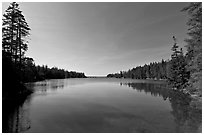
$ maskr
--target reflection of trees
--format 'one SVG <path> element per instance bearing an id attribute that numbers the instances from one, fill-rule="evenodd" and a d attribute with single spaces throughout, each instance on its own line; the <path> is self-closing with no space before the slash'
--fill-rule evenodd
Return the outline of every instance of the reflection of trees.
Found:
<path id="1" fill-rule="evenodd" d="M 3 128 L 2 132 L 7 132 L 11 133 L 16 132 L 23 132 L 29 129 L 31 125 L 31 122 L 29 118 L 29 109 L 31 97 L 33 95 L 31 95 L 27 97 L 22 97 L 18 99 L 15 100 L 3 101 L 2 107 Z M 34 90 L 34 94 L 46 95 L 49 90 L 56 90 L 62 88 L 64 88 L 64 80 L 60 80 L 54 79 L 53 80 L 37 82 L 33 83 L 27 83 L 26 86 L 29 90 L 30 89 Z"/>
<path id="2" fill-rule="evenodd" d="M 34 93 L 37 93 L 41 95 L 46 95 L 49 90 L 53 90 L 54 91 L 59 89 L 63 89 L 64 88 L 66 84 L 65 85 L 64 79 L 51 79 L 53 80 L 48 80 L 32 83 L 30 83 L 26 84 L 27 88 L 32 89 L 36 92 Z"/>
<path id="3" fill-rule="evenodd" d="M 202 123 L 202 111 L 198 109 L 194 108 L 190 105 L 191 100 L 190 96 L 179 91 L 171 91 L 169 96 L 169 100 L 171 103 L 172 108 L 172 112 L 171 112 L 175 119 L 176 124 L 176 132 L 200 132 L 202 131 L 198 131 Z"/>
<path id="4" fill-rule="evenodd" d="M 165 84 L 144 83 L 122 83 L 122 85 L 125 85 L 130 87 L 139 92 L 140 92 L 144 91 L 146 94 L 148 93 L 152 95 L 153 96 L 159 96 L 163 97 L 164 100 L 169 99 L 172 108 L 172 112 L 171 112 L 175 119 L 176 127 L 176 132 L 197 132 L 200 127 L 202 123 L 201 118 L 202 120 L 202 111 L 194 108 L 191 106 L 190 105 L 191 99 L 189 95 L 181 92 L 182 91 L 176 91 L 168 89 Z"/>
<path id="5" fill-rule="evenodd" d="M 165 84 L 161 84 L 147 83 L 122 83 L 122 85 L 125 85 L 130 87 L 139 92 L 145 91 L 144 92 L 147 94 L 148 93 L 152 95 L 153 96 L 162 96 L 165 101 L 168 97 L 169 90 L 166 86 Z"/>
<path id="6" fill-rule="evenodd" d="M 27 99 L 25 98 L 14 101 L 3 101 L 2 106 L 2 128 L 3 126 L 2 132 L 6 133 L 7 132 L 11 133 L 16 132 L 21 132 L 25 131 L 29 129 L 31 125 L 31 122 L 29 118 L 29 109 L 30 97 L 27 97 Z"/>

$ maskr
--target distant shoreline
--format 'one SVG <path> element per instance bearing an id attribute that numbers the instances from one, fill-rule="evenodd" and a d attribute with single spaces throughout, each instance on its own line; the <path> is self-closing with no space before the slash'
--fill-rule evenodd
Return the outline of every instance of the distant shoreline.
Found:
<path id="1" fill-rule="evenodd" d="M 85 76 L 88 78 L 107 78 L 109 77 L 103 76 Z"/>

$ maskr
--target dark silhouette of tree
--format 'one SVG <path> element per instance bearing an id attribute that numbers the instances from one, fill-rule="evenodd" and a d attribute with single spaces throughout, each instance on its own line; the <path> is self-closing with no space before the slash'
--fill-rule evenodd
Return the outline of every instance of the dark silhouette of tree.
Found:
<path id="1" fill-rule="evenodd" d="M 3 97 L 8 97 L 12 95 L 16 97 L 21 94 L 24 93 L 29 93 L 24 86 L 23 83 L 28 82 L 37 81 L 46 79 L 50 79 L 73 78 L 82 78 L 87 77 L 83 74 L 85 73 L 80 73 L 72 71 L 65 71 L 67 70 L 56 68 L 58 67 L 49 68 L 46 66 L 36 66 L 34 62 L 33 58 L 25 57 L 24 55 L 28 48 L 28 42 L 27 40 L 30 34 L 30 29 L 23 15 L 21 10 L 19 8 L 19 4 L 15 3 L 17 2 L 12 2 L 6 10 L 4 14 L 3 13 L 2 34 L 2 70 L 3 74 L 2 75 L 3 92 Z"/>
<path id="2" fill-rule="evenodd" d="M 173 53 L 171 56 L 171 60 L 169 61 L 163 61 L 159 63 L 154 62 L 149 64 L 150 65 L 139 66 L 130 70 L 123 72 L 122 76 L 125 78 L 140 79 L 168 79 L 169 84 L 173 87 L 177 89 L 184 89 L 189 88 L 187 89 L 191 94 L 195 94 L 201 96 L 202 94 L 202 39 L 202 3 L 200 2 L 194 2 L 196 3 L 191 3 L 186 7 L 181 10 L 184 11 L 188 13 L 189 17 L 187 24 L 189 26 L 188 33 L 188 34 L 190 38 L 185 40 L 187 44 L 186 46 L 187 48 L 187 52 L 185 56 L 181 48 L 180 51 L 176 41 L 176 37 L 174 35 L 173 38 L 175 43 L 174 44 L 172 48 Z M 107 77 L 120 77 L 118 72 L 114 74 L 108 74 Z"/>
<path id="3" fill-rule="evenodd" d="M 186 60 L 183 54 L 182 47 L 179 51 L 179 45 L 178 47 L 176 39 L 173 35 L 174 44 L 172 48 L 173 54 L 171 55 L 171 59 L 168 65 L 168 73 L 167 78 L 168 76 L 168 82 L 173 88 L 180 89 L 185 88 L 189 78 L 189 73 L 186 69 L 186 64 L 187 66 Z"/>
<path id="4" fill-rule="evenodd" d="M 188 33 L 188 34 L 190 38 L 185 40 L 187 44 L 186 46 L 187 48 L 187 54 L 186 54 L 188 65 L 187 67 L 190 72 L 189 87 L 189 92 L 194 93 L 196 93 L 200 95 L 202 94 L 202 52 L 202 3 L 200 2 L 196 2 L 194 3 L 190 3 L 189 6 L 186 7 L 181 10 L 184 11 L 188 13 L 189 17 L 187 24 L 189 26 Z"/>
<path id="5" fill-rule="evenodd" d="M 4 15 L 3 16 L 2 35 L 2 47 L 3 51 L 9 53 L 11 57 L 12 61 L 14 59 L 16 65 L 17 61 L 20 67 L 21 66 L 23 57 L 25 53 L 26 50 L 28 49 L 27 44 L 28 43 L 27 40 L 26 40 L 29 35 L 30 28 L 29 27 L 23 15 L 21 10 L 19 8 L 19 4 L 15 3 L 17 2 L 12 2 L 9 6 Z"/>
<path id="6" fill-rule="evenodd" d="M 24 63 L 24 68 L 25 72 L 24 73 L 24 82 L 30 82 L 43 80 L 48 79 L 57 79 L 74 78 L 86 78 L 85 74 L 73 71 L 69 71 L 55 67 L 50 68 L 46 65 L 38 66 L 35 65 L 33 59 L 31 58 L 26 58 L 26 59 Z"/>
<path id="7" fill-rule="evenodd" d="M 4 14 L 3 13 L 2 34 L 2 69 L 3 75 L 2 73 L 3 87 L 3 96 L 13 95 L 17 95 L 22 93 L 26 93 L 29 92 L 25 90 L 25 88 L 22 83 L 23 79 L 23 72 L 21 67 L 22 63 L 21 62 L 23 58 L 24 60 L 24 54 L 27 49 L 27 44 L 26 38 L 29 34 L 30 29 L 27 24 L 23 15 L 18 6 L 19 6 L 16 2 L 12 2 L 6 10 Z M 12 85 L 9 84 L 12 83 Z"/>

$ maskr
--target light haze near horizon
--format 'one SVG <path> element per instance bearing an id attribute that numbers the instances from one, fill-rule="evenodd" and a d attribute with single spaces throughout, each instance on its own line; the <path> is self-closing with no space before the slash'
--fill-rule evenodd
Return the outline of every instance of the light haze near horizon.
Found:
<path id="1" fill-rule="evenodd" d="M 110 73 L 114 73 L 123 70 L 127 70 L 140 65 L 148 64 L 151 62 L 166 60 L 170 58 L 173 41 L 172 36 L 176 36 L 180 47 L 184 47 L 185 43 L 183 40 L 188 37 L 186 33 L 188 28 L 186 24 L 187 20 L 187 13 L 179 11 L 184 7 L 188 5 L 188 3 L 169 2 L 159 3 L 152 3 L 148 2 L 144 3 L 137 2 L 131 3 L 88 3 L 53 2 L 47 3 L 49 2 L 20 2 L 20 7 L 31 29 L 31 34 L 28 46 L 28 51 L 26 52 L 26 56 L 31 57 L 35 60 L 36 65 L 47 65 L 50 67 L 54 66 L 71 71 L 83 72 L 88 76 L 105 76 Z M 3 13 L 9 5 L 9 3 L 2 3 Z"/>

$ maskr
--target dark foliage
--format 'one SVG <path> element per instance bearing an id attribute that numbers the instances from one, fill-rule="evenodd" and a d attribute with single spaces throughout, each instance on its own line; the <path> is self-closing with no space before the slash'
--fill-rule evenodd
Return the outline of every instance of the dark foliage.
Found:
<path id="1" fill-rule="evenodd" d="M 201 97 L 202 93 L 202 4 L 201 2 L 197 2 L 195 3 L 191 3 L 186 7 L 182 9 L 182 11 L 186 11 L 190 17 L 187 23 L 188 27 L 189 25 L 188 34 L 190 38 L 185 40 L 187 43 L 186 48 L 187 46 L 187 52 L 185 56 L 181 48 L 179 51 L 175 36 L 173 36 L 174 42 L 175 42 L 172 48 L 173 53 L 171 56 L 171 60 L 167 62 L 161 61 L 163 62 L 157 63 L 150 63 L 149 65 L 139 66 L 130 70 L 126 71 L 122 71 L 119 73 L 112 74 L 108 74 L 107 77 L 125 78 L 140 79 L 167 79 L 170 86 L 175 89 L 182 90 L 187 90 L 186 92 L 197 95 Z"/>
<path id="2" fill-rule="evenodd" d="M 41 81 L 39 80 L 50 79 L 57 79 L 74 78 L 86 78 L 85 74 L 83 73 L 73 71 L 69 71 L 55 67 L 50 68 L 46 65 L 47 66 L 35 66 L 35 65 L 31 59 L 28 59 L 25 65 L 23 76 L 24 74 L 24 82 Z"/>
<path id="3" fill-rule="evenodd" d="M 176 42 L 176 38 L 173 36 L 173 38 L 175 42 L 172 48 L 173 54 L 171 56 L 171 60 L 169 61 L 167 73 L 167 77 L 169 85 L 174 88 L 180 90 L 186 87 L 190 76 L 189 77 L 189 73 L 186 68 L 187 62 L 185 56 L 183 54 L 182 47 L 179 51 L 179 47 Z"/>
<path id="4" fill-rule="evenodd" d="M 110 74 L 107 75 L 107 77 L 125 78 L 140 79 L 166 79 L 167 77 L 167 66 L 168 62 L 163 60 L 161 61 L 163 62 L 155 62 L 151 63 L 148 65 L 145 64 L 144 66 L 139 66 L 130 70 L 126 71 L 120 71 L 120 73 Z"/>
<path id="5" fill-rule="evenodd" d="M 16 68 L 14 64 L 11 60 L 6 54 L 7 53 L 3 52 L 2 57 L 2 91 L 3 89 L 2 94 L 2 96 L 5 97 L 9 96 L 12 97 L 21 93 L 25 90 L 25 88 L 21 82 L 20 83 L 18 72 L 17 74 Z M 12 86 L 11 84 L 12 82 Z"/>
<path id="6" fill-rule="evenodd" d="M 49 68 L 46 66 L 37 66 L 34 64 L 34 60 L 31 58 L 25 57 L 24 55 L 28 48 L 28 43 L 27 39 L 30 34 L 30 29 L 26 21 L 22 12 L 19 8 L 19 4 L 15 3 L 17 2 L 12 2 L 9 6 L 5 12 L 3 16 L 2 31 L 2 74 L 3 72 L 2 78 L 2 82 L 3 86 L 2 89 L 3 97 L 18 97 L 18 95 L 22 95 L 30 93 L 32 91 L 27 90 L 24 85 L 23 83 L 27 82 L 36 81 L 47 79 L 51 79 L 72 78 L 81 78 L 86 77 L 83 73 L 79 73 L 72 71 L 65 71 L 67 70 L 56 68 L 58 67 Z"/>
<path id="7" fill-rule="evenodd" d="M 185 7 L 182 11 L 184 11 L 188 13 L 189 17 L 187 24 L 189 27 L 188 32 L 189 38 L 185 40 L 187 44 L 186 46 L 187 48 L 187 55 L 186 53 L 187 60 L 187 64 L 188 62 L 187 68 L 190 73 L 189 85 L 188 92 L 196 94 L 200 96 L 202 95 L 202 3 L 200 2 L 196 2 L 194 3 L 190 3 L 189 6 Z"/>

